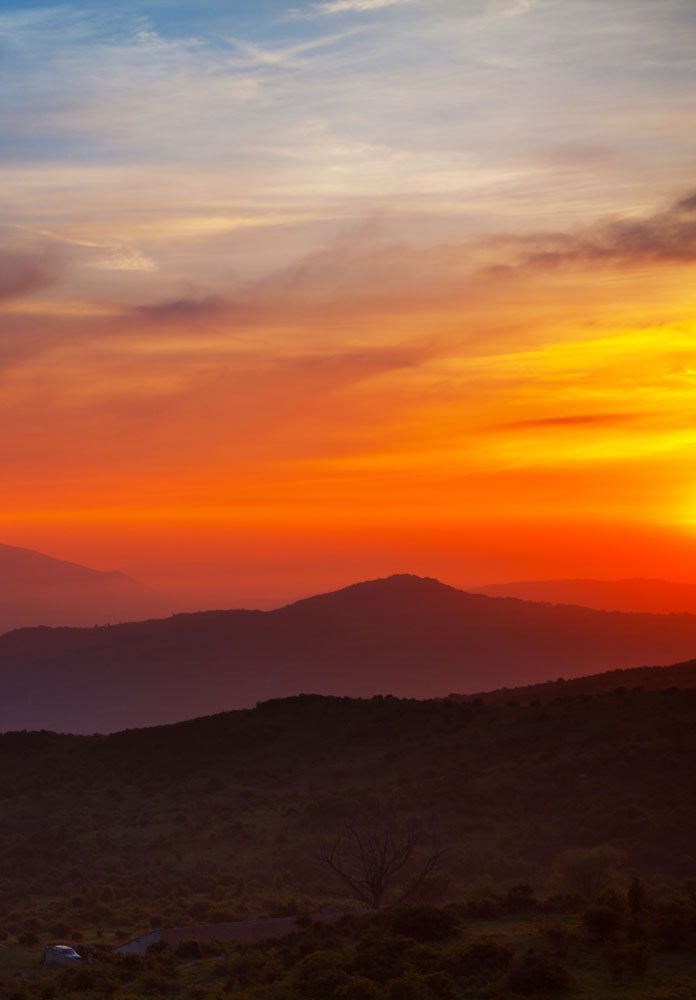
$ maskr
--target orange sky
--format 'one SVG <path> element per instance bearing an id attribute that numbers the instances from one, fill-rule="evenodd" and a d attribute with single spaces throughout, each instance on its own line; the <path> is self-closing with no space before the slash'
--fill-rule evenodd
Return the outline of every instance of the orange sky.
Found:
<path id="1" fill-rule="evenodd" d="M 4 166 L 0 298 L 0 450 L 3 472 L 0 540 L 103 568 L 117 567 L 197 603 L 271 602 L 370 576 L 409 570 L 463 584 L 538 577 L 649 575 L 696 580 L 691 555 L 696 553 L 696 221 L 693 63 L 688 69 L 688 4 L 625 0 L 599 8 L 590 1 L 458 4 L 317 2 L 292 13 L 276 2 L 217 33 L 194 22 L 191 5 L 174 4 L 178 15 L 158 25 L 153 4 L 124 3 L 118 30 L 89 5 L 77 16 L 20 8 L 0 16 L 0 28 L 23 87 L 12 136 L 16 152 Z"/>

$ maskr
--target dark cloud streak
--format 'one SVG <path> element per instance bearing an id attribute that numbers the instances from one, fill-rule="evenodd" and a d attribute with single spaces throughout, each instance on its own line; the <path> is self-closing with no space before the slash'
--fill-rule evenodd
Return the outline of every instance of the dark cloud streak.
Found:
<path id="1" fill-rule="evenodd" d="M 501 256 L 513 257 L 486 269 L 491 276 L 517 270 L 552 270 L 565 267 L 600 266 L 631 267 L 666 264 L 684 264 L 696 262 L 696 191 L 676 201 L 667 210 L 642 218 L 628 218 L 600 221 L 574 233 L 539 233 L 519 237 L 503 235 L 488 241 L 488 246 L 500 248 Z"/>
<path id="2" fill-rule="evenodd" d="M 39 290 L 53 283 L 56 277 L 55 261 L 46 253 L 35 254 L 8 250 L 0 250 L 0 302 Z"/>

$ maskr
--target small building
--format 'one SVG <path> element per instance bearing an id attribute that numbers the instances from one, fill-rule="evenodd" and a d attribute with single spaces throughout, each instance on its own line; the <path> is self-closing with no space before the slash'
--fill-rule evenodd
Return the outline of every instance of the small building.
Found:
<path id="1" fill-rule="evenodd" d="M 286 937 L 301 930 L 303 923 L 299 917 L 277 917 L 199 925 L 186 925 L 174 928 L 165 928 L 149 931 L 114 949 L 116 954 L 145 954 L 153 946 L 161 943 L 171 946 L 187 941 L 250 944 Z M 321 923 L 333 923 L 340 919 L 341 914 L 327 913 L 320 913 L 312 916 L 313 921 Z"/>
<path id="2" fill-rule="evenodd" d="M 80 964 L 83 960 L 79 953 L 71 946 L 62 944 L 47 946 L 44 951 L 44 963 L 71 967 Z"/>

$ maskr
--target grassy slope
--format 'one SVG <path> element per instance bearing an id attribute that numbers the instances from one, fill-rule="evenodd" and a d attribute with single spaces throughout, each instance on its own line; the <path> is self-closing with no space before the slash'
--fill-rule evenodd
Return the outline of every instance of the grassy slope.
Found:
<path id="1" fill-rule="evenodd" d="M 566 848 L 612 843 L 627 853 L 630 867 L 679 879 L 696 873 L 696 742 L 696 690 L 584 695 L 543 705 L 481 706 L 443 702 L 298 698 L 173 726 L 102 737 L 66 737 L 45 733 L 0 735 L 0 927 L 11 933 L 59 926 L 118 937 L 150 925 L 309 909 L 319 902 L 337 902 L 337 889 L 310 857 L 318 839 L 331 835 L 346 819 L 379 805 L 405 821 L 420 820 L 450 847 L 448 869 L 456 892 L 483 881 L 509 885 L 522 880 L 541 886 L 556 855 Z"/>

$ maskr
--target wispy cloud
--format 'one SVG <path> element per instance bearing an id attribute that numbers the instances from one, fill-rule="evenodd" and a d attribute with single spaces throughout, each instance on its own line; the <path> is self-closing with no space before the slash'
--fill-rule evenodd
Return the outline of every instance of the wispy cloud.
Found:
<path id="1" fill-rule="evenodd" d="M 542 233 L 519 237 L 500 237 L 492 243 L 504 251 L 506 243 L 512 253 L 519 253 L 512 267 L 520 268 L 551 269 L 576 266 L 599 267 L 603 266 L 638 267 L 653 264 L 676 264 L 696 262 L 696 194 L 689 194 L 675 202 L 665 210 L 646 215 L 603 220 L 569 233 Z M 507 265 L 501 264 L 503 271 Z"/>
<path id="2" fill-rule="evenodd" d="M 539 0 L 489 0 L 487 11 L 492 14 L 507 17 L 517 17 L 525 14 L 531 11 L 533 7 L 538 6 Z"/>
<path id="3" fill-rule="evenodd" d="M 324 0 L 324 2 L 313 4 L 313 10 L 319 14 L 336 14 L 356 12 L 369 12 L 387 7 L 400 6 L 421 2 L 421 0 Z"/>
<path id="4" fill-rule="evenodd" d="M 34 292 L 51 284 L 56 279 L 56 272 L 55 261 L 51 260 L 48 254 L 34 254 L 0 250 L 0 301 Z"/>
<path id="5" fill-rule="evenodd" d="M 500 430 L 538 430 L 560 428 L 558 429 L 573 428 L 612 427 L 634 421 L 638 418 L 638 414 L 631 412 L 596 413 L 572 414 L 534 418 L 507 422 L 496 426 Z"/>

